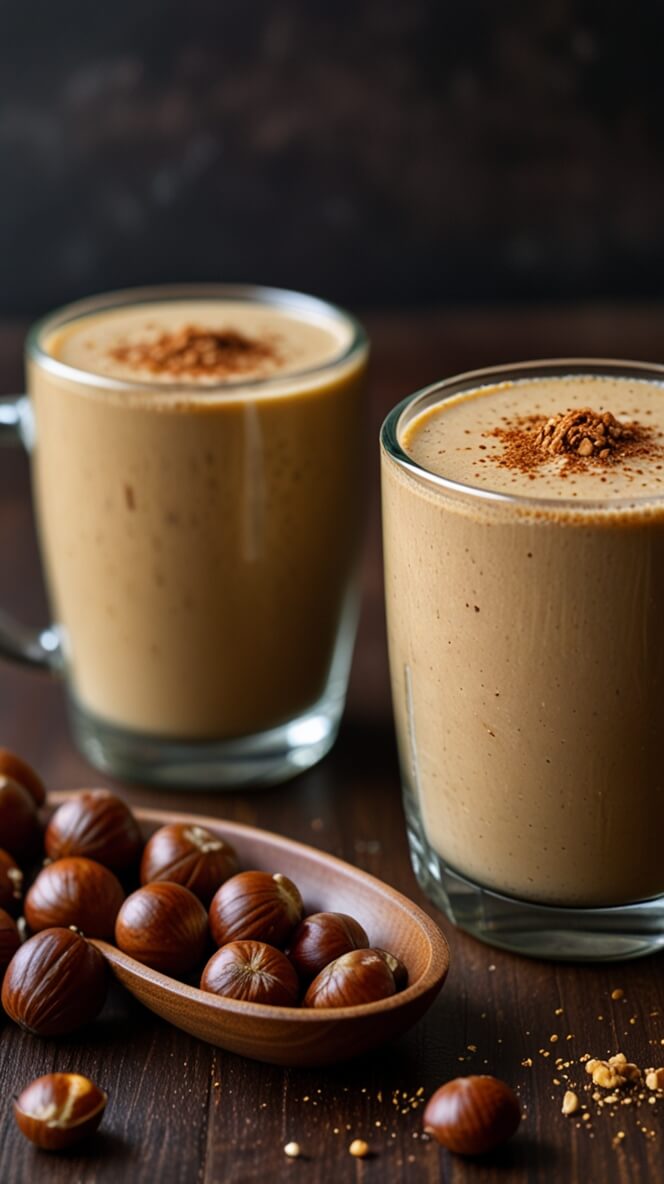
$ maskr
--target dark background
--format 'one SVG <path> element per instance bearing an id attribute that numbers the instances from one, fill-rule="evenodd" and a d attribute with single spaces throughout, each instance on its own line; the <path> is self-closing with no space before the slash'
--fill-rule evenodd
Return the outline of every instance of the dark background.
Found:
<path id="1" fill-rule="evenodd" d="M 87 0 L 0 0 L 0 315 L 31 315 L 91 291 L 144 282 L 176 280 L 251 280 L 298 287 L 355 305 L 385 306 L 516 300 L 648 298 L 660 295 L 664 255 L 664 6 L 660 0 L 594 4 L 572 0 L 251 0 L 120 0 L 104 5 Z"/>

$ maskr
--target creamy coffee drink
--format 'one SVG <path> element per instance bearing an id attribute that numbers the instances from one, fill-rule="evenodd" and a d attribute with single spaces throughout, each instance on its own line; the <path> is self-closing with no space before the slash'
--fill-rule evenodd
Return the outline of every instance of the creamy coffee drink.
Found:
<path id="1" fill-rule="evenodd" d="M 578 374 L 518 379 L 438 398 L 403 412 L 397 434 L 403 455 L 399 461 L 383 450 L 383 489 L 387 611 L 393 695 L 404 778 L 430 848 L 442 863 L 476 884 L 521 900 L 559 906 L 601 907 L 641 901 L 664 893 L 661 841 L 664 818 L 664 388 L 654 381 Z"/>
<path id="2" fill-rule="evenodd" d="M 39 529 L 51 601 L 77 703 L 92 716 L 120 728 L 168 738 L 216 740 L 257 734 L 296 717 L 323 695 L 353 590 L 358 541 L 362 459 L 361 415 L 366 346 L 354 344 L 355 325 L 347 316 L 319 302 L 184 297 L 124 303 L 75 317 L 48 330 L 39 344 L 43 357 L 29 361 L 29 386 L 35 421 L 34 484 Z"/>

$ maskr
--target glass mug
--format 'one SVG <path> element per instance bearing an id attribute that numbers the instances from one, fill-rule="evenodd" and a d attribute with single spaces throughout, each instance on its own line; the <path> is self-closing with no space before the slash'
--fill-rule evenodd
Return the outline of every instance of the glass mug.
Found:
<path id="1" fill-rule="evenodd" d="M 321 759 L 335 741 L 345 698 L 357 618 L 357 573 L 363 489 L 362 422 L 368 343 L 361 326 L 348 314 L 318 299 L 290 292 L 253 286 L 201 285 L 124 291 L 85 300 L 47 316 L 29 332 L 26 351 L 28 396 L 0 399 L 0 440 L 22 442 L 30 453 L 38 532 L 54 625 L 36 634 L 1 615 L 0 653 L 57 672 L 65 683 L 73 735 L 84 754 L 99 768 L 121 777 L 181 787 L 269 784 L 285 779 Z M 242 350 L 258 331 L 265 353 L 285 351 L 285 363 L 264 371 L 197 380 L 185 374 L 130 368 L 144 343 L 197 324 L 231 326 L 221 344 Z M 103 343 L 118 338 L 130 343 L 111 365 Z"/>
<path id="2" fill-rule="evenodd" d="M 404 400 L 386 417 L 381 436 L 385 579 L 392 690 L 411 857 L 418 879 L 431 898 L 460 926 L 483 940 L 526 954 L 566 959 L 621 959 L 664 948 L 664 794 L 661 747 L 664 734 L 664 494 L 656 492 L 661 479 L 653 462 L 650 493 L 638 488 L 621 499 L 601 499 L 602 484 L 591 500 L 530 496 L 530 488 L 516 494 L 439 475 L 415 461 L 404 446 L 404 432 L 425 411 L 473 391 L 465 409 L 496 388 L 519 400 L 519 382 L 562 378 L 628 380 L 647 398 L 664 400 L 664 367 L 594 360 L 524 363 L 473 372 L 436 384 Z"/>

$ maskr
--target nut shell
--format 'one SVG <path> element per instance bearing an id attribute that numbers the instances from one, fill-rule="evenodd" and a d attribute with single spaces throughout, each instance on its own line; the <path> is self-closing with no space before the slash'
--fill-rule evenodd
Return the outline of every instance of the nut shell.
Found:
<path id="1" fill-rule="evenodd" d="M 408 984 L 408 970 L 404 963 L 389 951 L 376 947 L 373 948 L 384 957 L 394 977 L 397 992 L 404 990 Z"/>
<path id="2" fill-rule="evenodd" d="M 37 934 L 20 947 L 7 968 L 2 988 L 2 1004 L 9 1017 L 32 1034 L 40 1036 L 58 1036 L 72 1032 L 94 1019 L 103 1006 L 107 991 L 107 973 L 105 961 L 99 951 L 73 929 L 53 928 Z"/>
<path id="3" fill-rule="evenodd" d="M 108 1096 L 89 1079 L 77 1074 L 67 1073 L 53 1073 L 38 1078 L 29 1084 L 14 1101 L 14 1115 L 16 1122 L 24 1136 L 43 1150 L 61 1150 L 74 1145 L 94 1132 L 101 1123 Z"/>
<path id="4" fill-rule="evenodd" d="M 303 1001 L 304 1007 L 319 1008 L 335 1008 L 356 1006 L 369 1003 L 392 996 L 396 993 L 394 977 L 381 953 L 372 949 L 356 949 L 338 958 L 320 972 L 309 986 Z"/>
<path id="5" fill-rule="evenodd" d="M 0 848 L 0 907 L 13 916 L 19 915 L 22 906 L 24 877 L 22 871 L 12 856 Z"/>
<path id="6" fill-rule="evenodd" d="M 295 927 L 303 917 L 304 907 L 299 891 L 292 881 L 279 873 L 273 875 L 260 871 L 245 871 L 234 876 L 223 884 L 213 898 L 210 908 L 210 927 L 214 941 L 219 946 L 238 940 L 257 940 L 277 946 L 284 945 Z"/>
<path id="7" fill-rule="evenodd" d="M 115 930 L 115 942 L 120 949 L 140 962 L 166 974 L 187 975 L 204 958 L 208 937 L 208 924 L 205 910 L 198 898 L 181 884 L 159 881 L 144 886 L 130 895 L 123 904 L 118 915 Z"/>
<path id="8" fill-rule="evenodd" d="M 0 985 L 8 965 L 21 945 L 20 938 L 16 924 L 12 917 L 4 910 L 0 908 Z"/>
<path id="9" fill-rule="evenodd" d="M 268 944 L 254 941 L 238 941 L 227 944 L 215 953 L 205 967 L 200 984 L 201 989 L 222 996 L 257 1003 L 281 1006 L 295 1006 L 298 1000 L 299 982 L 297 974 L 286 956 L 280 951 Z"/>
<path id="10" fill-rule="evenodd" d="M 307 916 L 298 926 L 289 941 L 288 956 L 301 978 L 305 981 L 311 980 L 331 962 L 354 949 L 370 947 L 369 939 L 363 927 L 352 917 L 342 913 L 322 912 Z"/>
<path id="11" fill-rule="evenodd" d="M 0 775 L 5 775 L 20 784 L 32 797 L 37 807 L 43 805 L 46 799 L 46 792 L 44 784 L 35 770 L 19 756 L 7 748 L 0 747 Z"/>
<path id="12" fill-rule="evenodd" d="M 180 883 L 194 893 L 207 908 L 220 885 L 238 872 L 239 865 L 235 849 L 218 835 L 203 827 L 188 824 L 174 823 L 162 827 L 152 835 L 146 844 L 141 862 L 140 876 L 142 884 L 157 881 L 166 881 Z"/>
<path id="13" fill-rule="evenodd" d="M 33 798 L 27 789 L 5 774 L 0 774 L 0 843 L 3 849 L 19 861 L 31 855 L 36 848 L 40 831 L 37 815 L 37 809 Z"/>
<path id="14" fill-rule="evenodd" d="M 45 833 L 45 846 L 47 855 L 54 860 L 69 856 L 82 856 L 96 861 L 116 872 L 123 872 L 138 860 L 142 846 L 142 838 L 136 820 L 126 803 L 115 794 L 105 789 L 84 790 L 62 804 L 52 816 Z"/>
<path id="15" fill-rule="evenodd" d="M 488 1074 L 453 1079 L 440 1087 L 432 1096 L 426 1106 L 423 1117 L 424 1129 L 450 1151 L 464 1155 L 479 1155 L 495 1149 L 507 1141 L 516 1132 L 521 1119 L 520 1106 L 516 1095 L 506 1083 Z"/>
<path id="16" fill-rule="evenodd" d="M 24 913 L 29 926 L 33 933 L 56 926 L 76 926 L 88 937 L 112 940 L 116 918 L 124 897 L 122 886 L 110 870 L 97 862 L 81 857 L 68 857 L 57 861 L 43 868 L 26 895 Z"/>

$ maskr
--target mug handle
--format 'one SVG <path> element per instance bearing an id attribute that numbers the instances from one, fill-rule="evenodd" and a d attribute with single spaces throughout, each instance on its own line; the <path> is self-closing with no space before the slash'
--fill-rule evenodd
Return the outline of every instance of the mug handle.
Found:
<path id="1" fill-rule="evenodd" d="M 62 650 L 57 631 L 53 626 L 40 630 L 25 626 L 16 621 L 0 608 L 0 655 L 28 666 L 58 670 L 62 665 Z M 27 395 L 0 397 L 0 445 L 16 446 L 22 444 L 29 452 L 32 446 L 34 433 L 31 409 Z"/>

